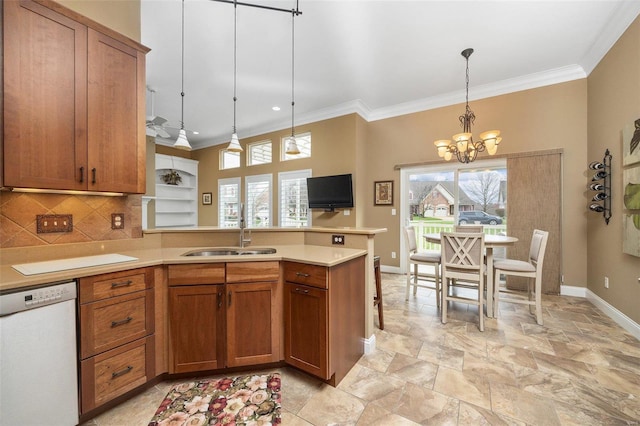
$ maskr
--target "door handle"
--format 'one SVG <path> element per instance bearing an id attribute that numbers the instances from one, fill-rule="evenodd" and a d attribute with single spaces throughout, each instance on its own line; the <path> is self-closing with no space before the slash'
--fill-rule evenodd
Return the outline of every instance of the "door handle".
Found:
<path id="1" fill-rule="evenodd" d="M 80 177 L 79 182 L 82 183 L 83 183 L 84 179 L 84 166 L 81 166 L 79 170 L 80 170 Z"/>
<path id="2" fill-rule="evenodd" d="M 96 168 L 92 168 L 92 184 L 95 184 L 96 182 Z"/>
<path id="3" fill-rule="evenodd" d="M 232 291 L 229 291 L 228 294 L 228 305 L 230 308 L 232 301 Z"/>

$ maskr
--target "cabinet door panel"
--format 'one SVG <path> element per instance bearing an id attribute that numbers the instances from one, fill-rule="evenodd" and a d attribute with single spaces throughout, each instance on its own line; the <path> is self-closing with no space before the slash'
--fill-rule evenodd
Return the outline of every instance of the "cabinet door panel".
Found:
<path id="1" fill-rule="evenodd" d="M 277 282 L 255 282 L 239 284 L 227 284 L 227 367 L 258 364 L 279 361 L 279 345 L 277 313 L 278 312 L 276 294 Z"/>
<path id="2" fill-rule="evenodd" d="M 171 373 L 191 372 L 217 369 L 224 367 L 224 285 L 205 285 L 203 286 L 185 286 L 169 288 L 170 327 L 170 347 Z"/>
<path id="3" fill-rule="evenodd" d="M 89 28 L 88 35 L 88 106 L 89 190 L 135 193 L 145 193 L 145 179 L 144 167 L 145 155 L 144 120 L 140 113 L 144 107 L 144 71 L 145 57 L 141 52 Z"/>
<path id="4" fill-rule="evenodd" d="M 327 322 L 327 290 L 320 289 L 287 282 L 285 286 L 284 304 L 285 314 L 285 361 L 290 364 L 323 379 L 328 380 L 333 373 L 329 371 L 328 364 L 329 355 L 327 342 L 329 341 Z"/>
<path id="5" fill-rule="evenodd" d="M 3 185 L 11 187 L 34 187 L 48 189 L 86 189 L 86 181 L 80 182 L 80 167 L 86 168 L 86 133 L 87 125 L 86 112 L 87 92 L 85 79 L 87 54 L 86 39 L 87 27 L 31 1 L 4 1 L 4 129 L 4 168 Z"/>

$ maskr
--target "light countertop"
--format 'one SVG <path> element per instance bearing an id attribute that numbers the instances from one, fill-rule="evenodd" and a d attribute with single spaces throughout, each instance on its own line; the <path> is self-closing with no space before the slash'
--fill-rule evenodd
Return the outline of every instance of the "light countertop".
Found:
<path id="1" fill-rule="evenodd" d="M 180 255 L 193 250 L 211 248 L 211 246 L 205 247 L 192 247 L 151 248 L 132 250 L 119 250 L 118 254 L 134 257 L 138 260 L 103 265 L 68 269 L 62 271 L 38 274 L 26 276 L 17 271 L 10 265 L 0 265 L 0 292 L 5 292 L 33 286 L 77 278 L 137 268 L 168 264 L 259 261 L 273 260 L 282 261 L 296 261 L 330 267 L 367 254 L 367 250 L 360 249 L 298 244 L 293 245 L 269 245 L 276 249 L 276 254 L 271 254 L 211 256 L 186 257 Z M 251 245 L 249 249 L 263 248 L 268 246 L 255 246 Z M 326 232 L 335 232 L 336 228 L 331 228 Z"/>

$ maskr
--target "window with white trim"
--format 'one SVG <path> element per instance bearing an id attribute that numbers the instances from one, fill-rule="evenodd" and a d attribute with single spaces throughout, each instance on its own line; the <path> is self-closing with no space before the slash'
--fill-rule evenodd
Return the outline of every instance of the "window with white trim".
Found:
<path id="1" fill-rule="evenodd" d="M 220 152 L 219 165 L 219 170 L 231 169 L 240 167 L 240 152 L 233 152 L 222 149 Z"/>
<path id="2" fill-rule="evenodd" d="M 270 227 L 272 214 L 271 204 L 272 196 L 272 174 L 264 174 L 262 175 L 247 176 L 245 179 L 245 187 L 246 201 L 245 206 L 247 226 L 252 228 L 265 227 Z"/>
<path id="3" fill-rule="evenodd" d="M 266 140 L 257 142 L 246 144 L 247 158 L 247 165 L 249 166 L 263 164 L 267 164 L 272 163 L 272 144 L 271 140 Z"/>
<path id="4" fill-rule="evenodd" d="M 235 178 L 219 179 L 218 182 L 218 209 L 219 227 L 224 228 L 228 228 L 239 227 L 239 214 L 240 192 L 240 177 Z"/>
<path id="5" fill-rule="evenodd" d="M 303 170 L 287 172 L 282 172 L 278 174 L 279 202 L 279 225 L 282 227 L 304 227 L 311 226 L 311 215 L 309 214 L 306 178 L 311 176 L 311 169 Z"/>
<path id="6" fill-rule="evenodd" d="M 300 152 L 299 154 L 286 154 L 286 140 L 289 136 L 281 138 L 281 161 L 285 161 L 290 160 L 311 157 L 311 132 L 300 134 L 295 135 L 297 145 Z"/>

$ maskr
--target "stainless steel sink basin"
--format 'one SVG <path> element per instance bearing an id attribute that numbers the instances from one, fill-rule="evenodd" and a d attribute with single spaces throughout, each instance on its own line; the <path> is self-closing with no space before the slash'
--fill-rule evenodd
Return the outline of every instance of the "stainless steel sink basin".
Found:
<path id="1" fill-rule="evenodd" d="M 190 251 L 182 254 L 181 256 L 215 256 L 238 255 L 249 255 L 272 254 L 276 253 L 276 249 L 272 248 L 258 248 L 254 249 L 232 248 L 211 248 L 209 249 L 202 249 Z"/>

